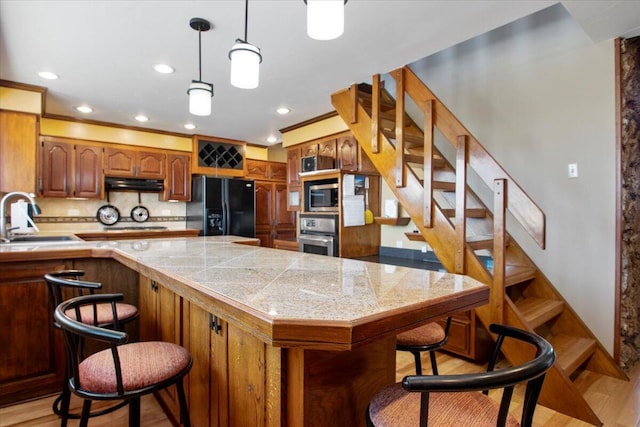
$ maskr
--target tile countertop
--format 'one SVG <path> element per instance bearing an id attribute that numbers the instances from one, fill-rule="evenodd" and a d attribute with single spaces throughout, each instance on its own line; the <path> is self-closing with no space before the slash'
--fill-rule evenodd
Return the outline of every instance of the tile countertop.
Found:
<path id="1" fill-rule="evenodd" d="M 255 323 L 266 323 L 256 328 L 271 340 L 278 323 L 302 325 L 315 324 L 349 329 L 349 341 L 361 339 L 354 336 L 354 325 L 383 325 L 388 331 L 407 328 L 443 312 L 425 314 L 425 310 L 434 304 L 445 305 L 438 310 L 467 309 L 487 302 L 489 288 L 471 277 L 426 270 L 252 246 L 234 243 L 246 239 L 233 236 L 85 242 L 37 246 L 33 245 L 0 245 L 0 261 L 18 260 L 21 252 L 28 251 L 30 260 L 40 252 L 50 259 L 56 252 L 59 259 L 64 257 L 66 251 L 75 251 L 75 256 L 84 251 L 91 251 L 93 257 L 112 257 L 131 268 L 151 277 L 187 298 L 202 301 L 203 294 L 212 298 L 211 308 L 222 308 L 227 317 L 238 318 L 248 313 Z M 399 318 L 398 322 L 387 322 L 390 317 Z"/>

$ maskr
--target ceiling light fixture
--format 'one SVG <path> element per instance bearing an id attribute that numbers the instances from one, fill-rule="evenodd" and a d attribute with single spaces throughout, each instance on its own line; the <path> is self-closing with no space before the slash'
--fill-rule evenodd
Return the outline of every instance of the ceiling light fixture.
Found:
<path id="1" fill-rule="evenodd" d="M 80 106 L 76 107 L 76 110 L 83 113 L 89 113 L 93 112 L 93 109 L 91 107 L 83 105 L 84 106 Z"/>
<path id="2" fill-rule="evenodd" d="M 139 121 L 140 122 L 145 122 L 149 121 L 149 118 L 146 116 L 141 114 L 136 116 L 135 115 L 135 120 Z"/>
<path id="3" fill-rule="evenodd" d="M 291 110 L 289 108 L 285 107 L 281 107 L 277 109 L 276 112 L 281 115 L 285 115 L 291 112 Z"/>
<path id="4" fill-rule="evenodd" d="M 52 72 L 46 71 L 37 72 L 39 77 L 49 80 L 55 80 L 59 78 L 60 77 L 56 74 Z"/>
<path id="5" fill-rule="evenodd" d="M 209 22 L 202 18 L 192 18 L 190 21 L 190 27 L 193 29 L 198 31 L 198 48 L 199 76 L 198 80 L 193 80 L 187 92 L 189 96 L 189 110 L 191 114 L 202 116 L 207 116 L 211 114 L 211 99 L 213 96 L 213 85 L 202 81 L 201 76 L 201 32 L 208 31 L 211 27 Z"/>
<path id="6" fill-rule="evenodd" d="M 152 68 L 159 73 L 164 74 L 170 74 L 174 72 L 175 70 L 171 66 L 164 64 L 157 64 Z"/>
<path id="7" fill-rule="evenodd" d="M 277 138 L 274 136 L 272 135 L 267 138 L 267 142 L 272 144 L 277 142 Z"/>
<path id="8" fill-rule="evenodd" d="M 307 6 L 307 32 L 310 37 L 317 40 L 331 40 L 340 37 L 344 31 L 344 7 L 348 0 L 303 0 Z"/>
<path id="9" fill-rule="evenodd" d="M 244 89 L 253 89 L 259 86 L 259 68 L 262 58 L 259 48 L 247 42 L 248 8 L 248 0 L 245 0 L 245 20 L 244 39 L 236 39 L 236 43 L 229 52 L 229 56 L 231 63 L 230 81 L 233 86 Z"/>
<path id="10" fill-rule="evenodd" d="M 191 123 L 186 123 L 188 124 L 184 124 L 184 128 L 190 130 L 192 130 L 196 128 L 196 125 L 195 125 Z"/>

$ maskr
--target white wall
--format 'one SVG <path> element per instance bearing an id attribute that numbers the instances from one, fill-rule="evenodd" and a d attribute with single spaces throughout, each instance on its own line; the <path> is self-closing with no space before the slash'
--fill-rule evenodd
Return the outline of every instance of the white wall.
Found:
<path id="1" fill-rule="evenodd" d="M 546 250 L 542 250 L 520 229 L 509 223 L 509 231 L 562 294 L 608 350 L 612 352 L 614 335 L 615 253 L 615 154 L 614 53 L 613 40 L 594 45 L 560 4 L 414 63 L 411 67 L 545 212 L 547 221 Z M 567 179 L 568 163 L 578 163 L 579 179 Z M 383 241 L 384 246 L 395 246 L 395 241 Z"/>

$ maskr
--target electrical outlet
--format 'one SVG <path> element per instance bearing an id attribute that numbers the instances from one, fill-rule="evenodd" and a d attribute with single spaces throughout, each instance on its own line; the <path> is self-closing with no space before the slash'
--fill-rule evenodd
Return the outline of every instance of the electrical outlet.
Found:
<path id="1" fill-rule="evenodd" d="M 568 164 L 568 178 L 577 178 L 578 176 L 578 167 L 577 163 L 570 163 L 572 164 Z"/>
<path id="2" fill-rule="evenodd" d="M 423 253 L 427 253 L 427 246 L 425 245 L 424 244 L 421 248 L 421 252 Z"/>
<path id="3" fill-rule="evenodd" d="M 402 240 L 397 240 L 396 242 L 396 246 L 397 248 L 401 248 L 403 247 L 403 243 Z"/>

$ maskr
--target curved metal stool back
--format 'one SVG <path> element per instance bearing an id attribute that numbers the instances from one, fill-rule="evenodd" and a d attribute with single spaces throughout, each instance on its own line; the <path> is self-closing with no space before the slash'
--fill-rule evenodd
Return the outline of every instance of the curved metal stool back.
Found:
<path id="1" fill-rule="evenodd" d="M 71 374 L 68 383 L 72 392 L 84 399 L 80 426 L 85 427 L 88 422 L 92 400 L 124 400 L 129 402 L 129 426 L 136 427 L 140 425 L 140 396 L 176 385 L 180 404 L 181 420 L 185 426 L 190 427 L 190 420 L 182 380 L 192 367 L 192 358 L 188 351 L 179 345 L 167 342 L 140 342 L 128 343 L 128 335 L 124 332 L 90 325 L 78 321 L 82 307 L 94 304 L 108 303 L 115 315 L 117 302 L 123 299 L 123 294 L 97 294 L 73 298 L 60 304 L 54 312 L 54 319 L 63 331 Z M 83 340 L 97 340 L 107 344 L 109 348 L 90 355 L 83 355 L 79 343 Z"/>
<path id="2" fill-rule="evenodd" d="M 406 376 L 400 383 L 387 387 L 374 396 L 367 409 L 366 416 L 367 426 L 383 427 L 426 426 L 430 422 L 436 425 L 484 426 L 489 425 L 506 426 L 518 425 L 518 420 L 508 412 L 514 388 L 517 384 L 526 383 L 522 413 L 520 423 L 521 427 L 531 427 L 534 412 L 546 373 L 555 361 L 555 351 L 549 343 L 537 334 L 509 326 L 494 324 L 489 326 L 491 332 L 498 335 L 495 348 L 489 363 L 487 372 L 455 375 L 424 375 Z M 505 338 L 518 341 L 516 345 L 531 346 L 531 356 L 529 360 L 506 368 L 494 369 Z M 499 402 L 487 396 L 488 390 L 502 389 L 502 398 Z"/>
<path id="3" fill-rule="evenodd" d="M 93 294 L 103 286 L 99 283 L 80 280 L 85 274 L 83 270 L 62 270 L 45 274 L 44 278 L 48 286 L 53 311 L 54 309 L 65 300 L 64 296 L 73 297 Z M 138 311 L 135 306 L 123 303 L 116 303 L 116 316 L 111 312 L 111 308 L 102 304 L 95 304 L 85 307 L 80 316 L 84 323 L 119 330 L 127 323 L 134 320 L 138 317 Z M 80 419 L 80 414 L 69 412 L 70 398 L 71 393 L 68 386 L 70 367 L 66 366 L 61 392 L 52 405 L 53 412 L 61 418 L 61 427 L 66 427 L 68 419 Z M 123 406 L 128 402 L 124 401 L 119 404 L 90 414 L 90 416 L 99 416 L 111 412 Z M 61 327 L 54 321 L 57 328 Z"/>

